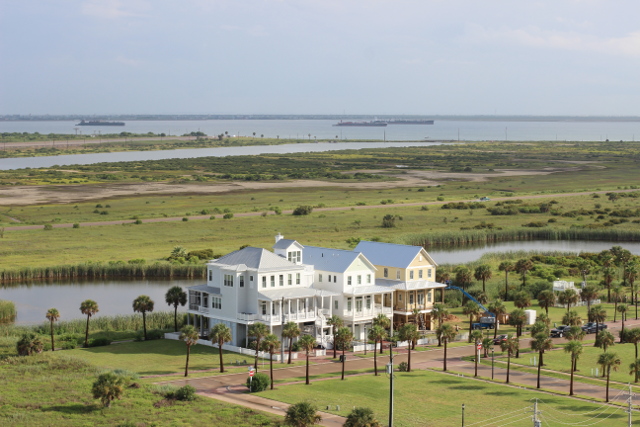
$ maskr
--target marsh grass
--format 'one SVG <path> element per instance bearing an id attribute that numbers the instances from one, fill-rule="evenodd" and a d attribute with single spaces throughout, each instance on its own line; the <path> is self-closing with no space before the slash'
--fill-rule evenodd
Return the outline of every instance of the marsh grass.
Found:
<path id="1" fill-rule="evenodd" d="M 0 324 L 12 322 L 15 318 L 17 314 L 15 303 L 11 301 L 0 300 Z"/>

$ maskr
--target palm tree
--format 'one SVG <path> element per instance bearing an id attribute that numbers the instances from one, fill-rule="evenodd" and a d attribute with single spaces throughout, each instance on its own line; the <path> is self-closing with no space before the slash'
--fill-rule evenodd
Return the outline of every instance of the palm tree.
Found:
<path id="1" fill-rule="evenodd" d="M 617 285 L 616 286 L 612 286 L 610 290 L 611 294 L 611 299 L 613 300 L 614 304 L 614 317 L 613 321 L 616 322 L 616 316 L 618 311 L 617 307 L 619 302 L 622 301 L 624 295 L 624 291 L 621 286 Z"/>
<path id="2" fill-rule="evenodd" d="M 99 312 L 99 308 L 97 303 L 92 300 L 86 300 L 81 303 L 80 310 L 83 314 L 87 316 L 86 330 L 85 337 L 85 342 L 84 347 L 87 348 L 88 346 L 88 342 L 89 322 L 90 318 L 98 312 Z"/>
<path id="3" fill-rule="evenodd" d="M 523 309 L 528 307 L 531 306 L 531 295 L 526 291 L 519 291 L 521 292 L 517 292 L 514 296 L 514 305 L 518 308 Z"/>
<path id="4" fill-rule="evenodd" d="M 218 323 L 211 329 L 210 336 L 212 343 L 217 343 L 219 351 L 220 371 L 222 373 L 224 373 L 223 355 L 223 347 L 224 343 L 232 340 L 232 333 L 230 328 L 223 323 Z"/>
<path id="5" fill-rule="evenodd" d="M 184 376 L 187 377 L 188 375 L 188 371 L 190 351 L 191 346 L 196 345 L 199 338 L 199 334 L 193 325 L 186 325 L 181 329 L 181 333 L 179 339 L 185 342 L 187 349 L 185 372 Z"/>
<path id="6" fill-rule="evenodd" d="M 276 350 L 281 344 L 278 338 L 275 334 L 269 334 L 264 337 L 261 345 L 263 350 L 268 352 L 270 356 L 270 381 L 271 383 L 270 388 L 272 391 L 274 386 L 273 373 L 273 356 Z M 314 342 L 315 345 L 315 339 Z"/>
<path id="7" fill-rule="evenodd" d="M 510 261 L 504 261 L 499 265 L 498 269 L 505 272 L 505 292 L 504 299 L 507 300 L 508 298 L 508 275 L 510 271 L 514 271 L 515 269 L 515 265 Z"/>
<path id="8" fill-rule="evenodd" d="M 626 270 L 625 277 L 626 281 L 627 281 L 632 292 L 632 299 L 635 306 L 635 313 L 636 321 L 638 318 L 638 294 L 640 291 L 640 286 L 635 283 L 640 273 L 640 266 L 635 258 L 631 258 L 625 265 Z"/>
<path id="9" fill-rule="evenodd" d="M 544 333 L 548 335 L 549 335 L 549 328 L 547 324 L 538 320 L 536 320 L 536 322 L 531 326 L 530 331 L 531 336 L 535 336 L 539 333 Z"/>
<path id="10" fill-rule="evenodd" d="M 97 380 L 93 383 L 92 390 L 92 394 L 95 399 L 100 399 L 104 407 L 110 407 L 113 400 L 120 399 L 126 386 L 124 378 L 112 372 L 107 372 L 100 375 Z"/>
<path id="11" fill-rule="evenodd" d="M 507 313 L 507 309 L 502 300 L 498 299 L 492 303 L 488 306 L 488 310 L 493 313 L 496 317 L 496 322 L 494 330 L 494 340 L 497 336 L 498 324 L 498 319 L 503 315 Z"/>
<path id="12" fill-rule="evenodd" d="M 288 360 L 288 364 L 292 364 L 292 357 L 293 339 L 298 337 L 302 333 L 297 323 L 293 322 L 294 321 L 290 321 L 285 324 L 282 334 L 283 338 L 289 339 L 289 350 L 288 348 L 289 355 Z M 335 337 L 334 339 L 334 359 L 335 357 L 336 348 L 335 341 Z M 327 320 L 331 320 L 335 317 L 338 319 L 336 315 Z"/>
<path id="13" fill-rule="evenodd" d="M 566 305 L 567 307 L 567 311 L 569 311 L 572 304 L 576 304 L 579 300 L 579 296 L 574 290 L 570 289 L 567 289 L 563 291 L 558 295 L 558 300 L 562 305 Z"/>
<path id="14" fill-rule="evenodd" d="M 486 288 L 485 284 L 486 280 L 487 280 L 491 279 L 492 275 L 492 271 L 490 266 L 486 264 L 482 264 L 482 265 L 477 266 L 474 272 L 474 278 L 479 281 L 482 280 L 483 290 L 483 292 L 486 292 Z"/>
<path id="15" fill-rule="evenodd" d="M 417 329 L 416 325 L 407 323 L 400 328 L 399 332 L 399 336 L 400 340 L 409 342 L 408 349 L 408 361 L 407 372 L 411 372 L 411 347 L 415 345 L 416 341 L 419 339 L 420 335 L 419 331 Z"/>
<path id="16" fill-rule="evenodd" d="M 516 271 L 521 274 L 522 280 L 522 287 L 524 288 L 526 285 L 526 276 L 527 272 L 531 270 L 534 266 L 532 261 L 528 259 L 521 259 L 516 262 L 515 267 L 515 271 Z"/>
<path id="17" fill-rule="evenodd" d="M 314 337 L 310 335 L 305 335 L 300 338 L 299 342 L 300 348 L 304 350 L 306 354 L 306 385 L 310 385 L 309 376 L 309 357 L 312 350 L 314 349 L 316 341 Z"/>
<path id="18" fill-rule="evenodd" d="M 541 367 L 543 364 L 543 356 L 544 352 L 553 348 L 553 341 L 547 334 L 543 333 L 538 333 L 530 342 L 531 349 L 539 353 L 539 358 L 537 374 L 537 388 L 540 389 L 540 379 Z"/>
<path id="19" fill-rule="evenodd" d="M 575 310 L 571 310 L 573 311 L 568 312 L 563 315 L 562 322 L 563 324 L 573 326 L 577 326 L 582 324 L 582 320 L 578 314 L 579 313 Z"/>
<path id="20" fill-rule="evenodd" d="M 345 427 L 382 427 L 378 420 L 375 417 L 373 412 L 370 408 L 360 407 L 355 407 L 347 417 L 346 422 L 342 425 Z"/>
<path id="21" fill-rule="evenodd" d="M 264 323 L 257 322 L 251 325 L 250 324 L 248 331 L 248 335 L 255 338 L 255 355 L 254 368 L 257 372 L 258 366 L 258 354 L 260 350 L 260 345 L 261 341 L 265 336 L 269 334 L 269 329 Z"/>
<path id="22" fill-rule="evenodd" d="M 56 308 L 52 308 L 47 311 L 46 316 L 46 317 L 50 322 L 51 345 L 51 349 L 53 352 L 55 348 L 54 339 L 54 322 L 59 320 L 60 316 L 59 312 Z"/>
<path id="23" fill-rule="evenodd" d="M 590 313 L 591 305 L 591 301 L 597 299 L 599 295 L 599 288 L 594 285 L 587 285 L 582 290 L 580 296 L 582 300 L 586 302 L 587 306 L 587 313 Z M 589 322 L 593 320 L 589 318 Z"/>
<path id="24" fill-rule="evenodd" d="M 566 340 L 570 341 L 575 340 L 582 341 L 584 338 L 586 334 L 584 330 L 579 326 L 574 325 L 569 328 L 569 329 L 565 331 L 563 335 Z"/>
<path id="25" fill-rule="evenodd" d="M 609 347 L 615 345 L 615 338 L 612 333 L 606 330 L 598 332 L 595 343 L 595 346 L 603 349 L 603 352 L 606 352 Z M 603 375 L 604 377 L 604 372 Z"/>
<path id="26" fill-rule="evenodd" d="M 579 357 L 583 350 L 582 343 L 576 340 L 572 340 L 567 343 L 564 348 L 565 353 L 571 353 L 571 365 L 570 372 L 571 370 L 570 385 L 570 390 L 569 395 L 573 397 L 574 372 L 576 368 L 577 361 Z"/>
<path id="27" fill-rule="evenodd" d="M 605 352 L 599 355 L 598 363 L 602 368 L 604 372 L 606 369 L 606 375 L 607 379 L 606 384 L 606 398 L 605 400 L 608 404 L 609 400 L 609 388 L 610 372 L 613 367 L 613 371 L 617 371 L 618 367 L 621 363 L 621 361 L 617 354 L 612 352 Z"/>
<path id="28" fill-rule="evenodd" d="M 44 345 L 39 336 L 32 332 L 27 332 L 22 335 L 20 339 L 16 344 L 17 353 L 21 356 L 29 356 L 35 353 L 42 353 Z"/>
<path id="29" fill-rule="evenodd" d="M 327 321 L 327 324 L 332 327 L 332 335 L 334 336 L 333 355 L 334 360 L 336 357 L 336 347 L 335 337 L 336 331 L 344 325 L 342 319 L 336 315 L 332 315 Z"/>
<path id="30" fill-rule="evenodd" d="M 373 320 L 373 326 L 377 325 L 388 331 L 390 331 L 391 325 L 391 320 L 384 314 L 383 313 L 379 313 Z M 379 349 L 380 354 L 383 354 L 383 349 L 382 340 L 380 343 L 380 351 Z"/>
<path id="31" fill-rule="evenodd" d="M 342 350 L 342 375 L 341 379 L 344 380 L 345 370 L 345 362 L 346 360 L 345 355 L 345 351 L 349 344 L 353 339 L 353 334 L 351 330 L 347 327 L 341 327 L 335 334 L 337 346 L 338 344 Z"/>
<path id="32" fill-rule="evenodd" d="M 634 382 L 637 384 L 640 371 L 640 359 L 636 359 L 635 361 L 631 363 L 629 367 L 631 371 L 630 370 L 630 375 L 634 374 L 635 378 Z"/>
<path id="33" fill-rule="evenodd" d="M 489 349 L 493 346 L 493 339 L 492 339 L 489 337 L 482 339 L 483 357 L 487 358 L 489 356 L 488 353 Z M 482 334 L 482 331 L 478 331 L 481 332 Z"/>
<path id="34" fill-rule="evenodd" d="M 556 302 L 556 297 L 555 293 L 551 290 L 544 290 L 538 294 L 538 303 L 541 308 L 545 309 L 546 313 L 548 317 L 549 312 L 549 308 L 554 306 Z"/>
<path id="35" fill-rule="evenodd" d="M 482 313 L 482 309 L 473 301 L 467 301 L 463 308 L 463 314 L 468 315 L 469 317 L 469 337 L 468 342 L 471 342 L 471 334 L 473 327 L 473 319 L 478 316 Z"/>
<path id="36" fill-rule="evenodd" d="M 520 309 L 516 309 L 509 314 L 509 324 L 516 327 L 516 337 L 519 338 L 522 334 L 522 329 L 526 322 L 526 316 L 524 310 Z M 519 358 L 519 348 L 516 354 L 516 358 Z"/>
<path id="37" fill-rule="evenodd" d="M 593 306 L 589 312 L 589 316 L 593 322 L 596 322 L 596 337 L 598 336 L 600 323 L 605 322 L 607 317 L 607 313 L 605 309 L 604 309 L 602 305 L 598 304 L 598 305 Z"/>
<path id="38" fill-rule="evenodd" d="M 510 333 L 506 340 L 502 341 L 500 344 L 501 349 L 504 353 L 506 351 L 508 356 L 508 360 L 506 380 L 506 384 L 509 384 L 510 378 L 510 363 L 511 357 L 519 352 L 519 341 L 518 337 L 513 337 Z"/>
<path id="39" fill-rule="evenodd" d="M 620 334 L 621 342 L 625 332 L 625 324 L 626 314 L 628 310 L 628 308 L 627 304 L 619 304 L 616 309 L 621 315 L 621 319 L 622 325 Z"/>
<path id="40" fill-rule="evenodd" d="M 468 268 L 463 266 L 460 266 L 455 269 L 456 276 L 455 274 L 455 279 L 456 285 L 460 286 L 461 288 L 465 289 L 470 286 L 472 279 L 472 272 Z"/>
<path id="41" fill-rule="evenodd" d="M 387 332 L 382 326 L 378 325 L 374 325 L 368 332 L 368 339 L 374 341 L 374 375 L 376 376 L 378 375 L 377 364 L 377 353 L 375 344 L 379 341 L 381 348 L 383 340 L 387 337 Z"/>
<path id="42" fill-rule="evenodd" d="M 607 300 L 610 304 L 611 300 L 611 285 L 615 276 L 615 269 L 611 267 L 605 266 L 606 267 L 602 268 L 601 272 L 603 276 L 603 282 L 605 286 L 607 289 Z"/>
<path id="43" fill-rule="evenodd" d="M 179 305 L 184 306 L 187 302 L 187 295 L 185 291 L 179 286 L 173 286 L 166 292 L 165 297 L 165 301 L 169 306 L 174 305 L 174 331 L 177 332 L 178 331 L 177 316 L 177 310 Z"/>
<path id="44" fill-rule="evenodd" d="M 431 314 L 432 318 L 437 321 L 438 327 L 442 325 L 445 319 L 448 318 L 449 313 L 445 305 L 440 303 L 434 303 Z M 441 338 L 438 333 L 438 346 L 441 346 Z"/>
<path id="45" fill-rule="evenodd" d="M 313 425 L 318 424 L 322 421 L 322 417 L 317 414 L 317 407 L 308 402 L 300 402 L 289 407 L 286 412 L 285 419 L 285 424 L 294 427 L 309 427 Z"/>
<path id="46" fill-rule="evenodd" d="M 438 327 L 437 333 L 441 338 L 444 344 L 444 352 L 443 367 L 443 371 L 447 372 L 447 343 L 455 338 L 456 332 L 452 325 L 448 323 L 444 323 Z"/>
<path id="47" fill-rule="evenodd" d="M 629 343 L 633 343 L 635 348 L 635 360 L 638 360 L 638 343 L 640 343 L 640 328 L 636 327 L 636 328 L 627 329 L 625 336 L 625 341 Z M 638 382 L 638 378 L 636 375 L 635 382 Z"/>
<path id="48" fill-rule="evenodd" d="M 134 312 L 138 312 L 142 313 L 143 319 L 143 325 L 144 337 L 145 341 L 147 340 L 146 319 L 146 312 L 153 312 L 154 306 L 154 301 L 150 299 L 150 296 L 142 295 L 138 297 L 133 301 L 133 308 Z"/>
<path id="49" fill-rule="evenodd" d="M 474 330 L 470 335 L 470 336 L 474 343 L 476 350 L 475 355 L 476 353 L 475 362 L 475 370 L 474 377 L 477 377 L 478 373 L 478 365 L 479 361 L 477 356 L 479 351 L 477 350 L 477 346 L 483 342 L 483 340 L 484 336 L 482 331 L 480 330 Z M 485 348 L 485 352 L 486 354 L 486 350 Z"/>

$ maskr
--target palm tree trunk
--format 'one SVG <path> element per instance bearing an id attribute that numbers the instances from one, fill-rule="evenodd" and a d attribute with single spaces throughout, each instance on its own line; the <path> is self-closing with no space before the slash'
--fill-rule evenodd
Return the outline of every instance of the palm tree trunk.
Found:
<path id="1" fill-rule="evenodd" d="M 537 384 L 536 388 L 539 389 L 540 387 L 540 383 L 541 365 L 542 365 L 541 360 L 539 360 L 537 372 Z M 541 352 L 540 355 L 541 357 Z"/>
<path id="2" fill-rule="evenodd" d="M 223 356 L 222 349 L 223 343 L 221 340 L 219 343 L 219 350 L 220 368 L 220 372 L 223 373 L 224 373 Z"/>
<path id="3" fill-rule="evenodd" d="M 273 353 L 272 351 L 269 352 L 270 356 L 270 381 L 271 383 L 270 388 L 272 391 L 274 387 L 273 374 Z M 271 348 L 269 349 L 271 350 Z"/>
<path id="4" fill-rule="evenodd" d="M 334 360 L 336 357 L 337 345 L 335 338 L 335 332 L 334 332 L 333 349 L 333 356 Z M 289 363 L 291 363 L 291 359 L 289 359 Z M 291 350 L 291 344 L 290 345 L 290 352 Z M 291 343 L 291 341 L 289 342 Z"/>
<path id="5" fill-rule="evenodd" d="M 292 362 L 292 345 L 293 337 L 290 337 L 289 342 L 289 351 L 288 364 L 291 364 Z M 336 352 L 335 339 L 334 342 L 334 346 L 333 344 L 334 350 L 334 359 L 335 357 L 335 350 Z"/>
<path id="6" fill-rule="evenodd" d="M 54 335 L 53 320 L 51 320 L 51 350 L 53 351 L 55 350 L 54 341 Z M 636 358 L 637 360 L 637 357 Z"/>
<path id="7" fill-rule="evenodd" d="M 306 385 L 308 385 L 310 384 L 309 379 L 309 352 L 307 349 L 306 354 Z"/>
<path id="8" fill-rule="evenodd" d="M 479 350 L 476 349 L 475 360 L 475 368 L 474 377 L 477 377 L 478 373 L 478 354 Z M 477 344 L 476 345 L 477 347 Z"/>
<path id="9" fill-rule="evenodd" d="M 187 377 L 188 375 L 189 358 L 190 354 L 190 346 L 187 346 L 187 355 L 186 359 L 185 372 L 184 376 Z"/>
<path id="10" fill-rule="evenodd" d="M 258 355 L 260 346 L 258 345 L 260 344 L 259 340 L 256 340 L 255 345 L 256 343 L 256 350 L 254 364 L 254 368 L 257 373 L 258 367 Z"/>
<path id="11" fill-rule="evenodd" d="M 638 357 L 638 342 L 634 342 L 635 350 L 635 360 L 637 363 Z M 636 368 L 635 373 L 635 378 L 634 382 L 636 382 L 637 383 L 639 378 L 638 371 Z"/>
<path id="12" fill-rule="evenodd" d="M 572 366 L 570 380 L 570 390 L 569 395 L 572 396 L 573 396 L 573 392 L 574 376 L 574 367 L 575 361 L 573 357 L 572 358 Z"/>
<path id="13" fill-rule="evenodd" d="M 374 348 L 374 375 L 377 376 L 378 376 L 377 363 L 377 352 L 375 350 L 375 346 Z"/>
<path id="14" fill-rule="evenodd" d="M 606 403 L 610 402 L 609 401 L 609 387 L 610 371 L 610 367 L 608 367 L 607 369 L 607 373 L 606 390 Z"/>
<path id="15" fill-rule="evenodd" d="M 447 341 L 448 340 L 444 339 L 444 352 L 443 367 L 443 371 L 446 372 L 447 370 Z"/>
<path id="16" fill-rule="evenodd" d="M 342 371 L 341 380 L 344 380 L 345 372 L 345 350 L 343 347 L 342 354 Z"/>
<path id="17" fill-rule="evenodd" d="M 408 350 L 408 363 L 407 372 L 411 372 L 411 345 L 409 345 Z"/>
<path id="18" fill-rule="evenodd" d="M 510 378 L 510 365 L 511 353 L 509 350 L 508 355 L 508 364 L 507 369 L 506 384 L 509 384 Z"/>
<path id="19" fill-rule="evenodd" d="M 469 336 L 468 340 L 469 344 L 471 342 L 471 338 L 473 322 L 473 315 L 470 315 L 469 320 Z"/>
<path id="20" fill-rule="evenodd" d="M 88 346 L 88 339 L 89 323 L 90 315 L 87 315 L 86 331 L 85 336 L 85 343 L 84 347 L 87 348 Z"/>
<path id="21" fill-rule="evenodd" d="M 143 319 L 143 325 L 144 339 L 146 342 L 147 338 L 146 321 L 146 312 L 144 311 L 142 311 Z"/>
<path id="22" fill-rule="evenodd" d="M 496 313 L 496 321 L 494 325 L 494 341 L 497 337 L 498 324 L 497 320 L 498 316 Z"/>
<path id="23" fill-rule="evenodd" d="M 485 279 L 483 277 L 483 292 L 486 293 L 485 283 Z"/>
<path id="24" fill-rule="evenodd" d="M 507 301 L 508 299 L 508 271 L 505 270 L 505 293 L 504 300 Z"/>
<path id="25" fill-rule="evenodd" d="M 178 331 L 177 322 L 177 312 L 178 304 L 174 304 L 174 332 L 176 332 Z"/>

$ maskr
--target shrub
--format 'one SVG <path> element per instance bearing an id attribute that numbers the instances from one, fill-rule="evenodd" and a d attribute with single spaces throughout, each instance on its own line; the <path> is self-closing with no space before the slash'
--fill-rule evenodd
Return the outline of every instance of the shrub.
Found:
<path id="1" fill-rule="evenodd" d="M 74 223 L 73 226 L 73 228 L 80 228 L 80 224 L 78 223 Z"/>
<path id="2" fill-rule="evenodd" d="M 92 387 L 92 392 L 94 399 L 100 399 L 105 407 L 110 407 L 111 403 L 114 399 L 120 399 L 123 393 L 126 382 L 124 378 L 119 376 L 112 372 L 108 372 L 100 375 Z"/>
<path id="3" fill-rule="evenodd" d="M 139 225 L 143 223 L 141 219 L 136 219 L 134 223 L 134 224 Z"/>
<path id="4" fill-rule="evenodd" d="M 320 415 L 317 414 L 317 407 L 309 402 L 301 402 L 292 405 L 287 409 L 285 417 L 285 424 L 288 425 L 298 427 L 308 427 L 320 423 L 322 419 Z"/>
<path id="5" fill-rule="evenodd" d="M 164 337 L 164 332 L 161 330 L 153 329 L 155 330 L 151 330 L 147 331 L 147 340 L 152 340 L 163 339 Z"/>
<path id="6" fill-rule="evenodd" d="M 392 228 L 396 227 L 396 222 L 395 224 L 396 216 L 389 214 L 388 214 L 383 217 L 382 223 L 382 227 L 385 228 Z"/>
<path id="7" fill-rule="evenodd" d="M 232 213 L 228 212 L 230 213 L 226 213 L 223 215 L 223 219 L 229 219 L 233 218 L 233 213 Z"/>
<path id="8" fill-rule="evenodd" d="M 251 378 L 247 378 L 246 386 L 249 388 L 251 392 L 258 392 L 266 390 L 270 384 L 270 377 L 266 374 L 260 373 L 256 373 L 251 381 Z"/>
<path id="9" fill-rule="evenodd" d="M 53 226 L 50 224 L 45 224 L 44 226 L 44 230 L 47 230 L 48 231 L 53 229 Z"/>
<path id="10" fill-rule="evenodd" d="M 299 206 L 293 210 L 293 215 L 308 215 L 311 213 L 312 213 L 313 208 L 312 206 L 304 205 L 303 206 Z"/>
<path id="11" fill-rule="evenodd" d="M 203 249 L 201 250 L 197 250 L 188 252 L 188 257 L 195 256 L 199 258 L 200 259 L 210 259 L 214 258 L 214 251 L 211 249 Z"/>
<path id="12" fill-rule="evenodd" d="M 196 390 L 193 386 L 187 385 L 186 385 L 176 390 L 174 395 L 176 400 L 185 401 L 191 401 L 195 400 L 196 396 L 195 394 Z"/>
<path id="13" fill-rule="evenodd" d="M 110 340 L 106 338 L 93 338 L 95 339 L 90 339 L 88 345 L 89 347 L 93 347 L 106 346 L 111 344 L 111 340 Z"/>
<path id="14" fill-rule="evenodd" d="M 398 367 L 399 371 L 402 372 L 407 372 L 408 370 L 408 363 L 406 362 L 401 362 Z"/>
<path id="15" fill-rule="evenodd" d="M 362 407 L 355 407 L 348 415 L 345 424 L 344 422 L 344 427 L 381 427 L 380 423 L 375 417 L 373 412 L 370 408 Z"/>
<path id="16" fill-rule="evenodd" d="M 18 355 L 23 356 L 28 356 L 37 353 L 42 353 L 44 345 L 42 341 L 38 335 L 32 332 L 27 333 L 23 334 L 19 341 L 16 343 L 17 351 Z"/>
<path id="17" fill-rule="evenodd" d="M 190 219 L 186 217 L 183 217 L 182 220 L 184 222 L 188 221 Z"/>
<path id="18" fill-rule="evenodd" d="M 444 197 L 440 196 L 438 196 L 436 200 L 439 201 L 444 201 Z"/>

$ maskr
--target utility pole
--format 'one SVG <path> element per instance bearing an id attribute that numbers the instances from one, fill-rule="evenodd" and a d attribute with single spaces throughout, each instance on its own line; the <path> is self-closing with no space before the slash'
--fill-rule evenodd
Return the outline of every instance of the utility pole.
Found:
<path id="1" fill-rule="evenodd" d="M 393 358 L 394 356 L 392 352 L 390 352 L 390 363 L 386 365 L 387 371 L 388 376 L 389 374 L 390 380 L 390 390 L 389 411 L 389 427 L 393 427 L 393 412 L 394 408 L 393 387 Z M 390 342 L 390 348 L 392 345 Z"/>
<path id="2" fill-rule="evenodd" d="M 539 413 L 538 408 L 538 399 L 536 398 L 534 403 L 533 416 L 533 426 L 536 427 L 542 427 L 542 424 L 538 417 Z"/>
<path id="3" fill-rule="evenodd" d="M 633 394 L 631 385 L 629 382 L 629 393 L 628 404 L 628 408 L 626 412 L 628 413 L 628 426 L 631 427 L 632 425 L 632 408 Z"/>
<path id="4" fill-rule="evenodd" d="M 462 407 L 462 427 L 464 427 L 465 423 L 465 405 L 463 402 Z"/>
<path id="5" fill-rule="evenodd" d="M 282 334 L 281 341 L 281 364 L 284 364 L 284 344 L 285 338 L 283 334 L 284 334 L 285 319 L 284 309 L 284 305 L 285 299 L 283 295 L 281 302 L 281 330 Z"/>

